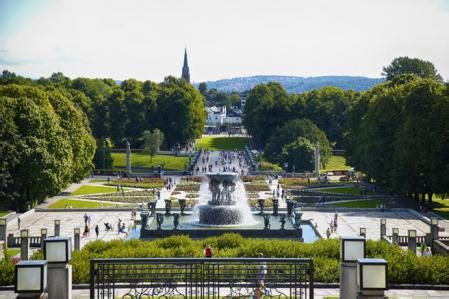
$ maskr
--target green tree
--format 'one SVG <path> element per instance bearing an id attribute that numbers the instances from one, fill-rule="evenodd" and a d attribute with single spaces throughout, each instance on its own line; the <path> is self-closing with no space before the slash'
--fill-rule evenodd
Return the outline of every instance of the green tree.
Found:
<path id="1" fill-rule="evenodd" d="M 143 143 L 143 153 L 150 155 L 150 161 L 152 164 L 152 160 L 159 150 L 161 145 L 162 144 L 164 139 L 164 134 L 158 129 L 156 129 L 152 132 L 147 130 L 143 132 L 143 137 L 142 135 Z"/>
<path id="2" fill-rule="evenodd" d="M 100 138 L 102 139 L 97 139 L 97 145 L 93 161 L 96 169 L 103 169 L 108 170 L 113 169 L 113 159 L 111 154 L 111 150 L 113 147 L 111 140 L 108 138 Z"/>
<path id="3" fill-rule="evenodd" d="M 201 82 L 198 87 L 199 92 L 204 96 L 206 95 L 207 91 L 207 84 L 205 82 Z"/>
<path id="4" fill-rule="evenodd" d="M 183 146 L 196 138 L 199 138 L 203 132 L 206 118 L 204 103 L 201 94 L 191 85 L 182 80 L 172 77 L 168 77 L 160 84 L 161 90 L 157 101 L 158 111 L 158 117 L 157 126 L 164 134 L 167 146 L 171 147 L 177 144 Z"/>
<path id="5" fill-rule="evenodd" d="M 259 84 L 252 89 L 246 101 L 243 119 L 243 123 L 248 132 L 253 138 L 253 140 L 257 146 L 264 147 L 267 142 L 277 128 L 280 127 L 291 119 L 292 115 L 291 109 L 294 103 L 287 93 L 279 83 L 272 82 L 265 84 Z"/>
<path id="6" fill-rule="evenodd" d="M 286 162 L 282 153 L 284 146 L 296 141 L 300 137 L 308 140 L 314 144 L 318 142 L 320 143 L 320 150 L 321 162 L 324 167 L 331 155 L 331 151 L 332 149 L 325 133 L 318 128 L 313 122 L 307 119 L 296 119 L 286 123 L 285 125 L 275 130 L 268 142 L 264 150 L 264 157 L 271 162 L 278 163 Z"/>
<path id="7" fill-rule="evenodd" d="M 435 67 L 431 62 L 423 60 L 416 58 L 411 58 L 404 56 L 406 57 L 399 57 L 394 59 L 388 66 L 384 67 L 382 75 L 386 77 L 387 80 L 391 80 L 396 77 L 405 74 L 414 74 L 422 78 L 427 78 L 442 82 L 442 77 L 437 71 Z"/>
<path id="8" fill-rule="evenodd" d="M 315 146 L 306 138 L 299 137 L 298 139 L 293 142 L 286 145 L 282 148 L 282 160 L 288 163 L 289 171 L 295 170 L 296 171 L 313 171 L 314 165 L 314 158 Z"/>

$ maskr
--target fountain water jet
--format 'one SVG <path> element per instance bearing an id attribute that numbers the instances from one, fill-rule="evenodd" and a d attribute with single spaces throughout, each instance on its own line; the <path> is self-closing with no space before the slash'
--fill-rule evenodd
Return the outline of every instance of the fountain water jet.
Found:
<path id="1" fill-rule="evenodd" d="M 230 225 L 241 224 L 245 222 L 251 222 L 252 214 L 247 203 L 246 198 L 234 198 L 234 191 L 238 190 L 239 195 L 244 194 L 244 189 L 241 193 L 242 186 L 239 185 L 239 176 L 237 173 L 225 172 L 219 173 L 207 173 L 206 176 L 209 181 L 209 189 L 211 196 L 209 196 L 206 204 L 201 204 L 197 206 L 199 224 L 212 225 Z"/>

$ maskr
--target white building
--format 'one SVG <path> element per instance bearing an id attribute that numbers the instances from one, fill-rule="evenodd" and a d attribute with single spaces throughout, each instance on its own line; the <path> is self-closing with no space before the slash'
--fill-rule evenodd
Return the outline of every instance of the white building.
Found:
<path id="1" fill-rule="evenodd" d="M 227 111 L 226 106 L 218 107 L 212 106 L 206 108 L 207 114 L 208 115 L 207 124 L 209 126 L 217 126 L 229 124 L 236 124 L 240 125 L 242 122 L 242 113 L 240 109 L 236 108 L 232 108 Z"/>

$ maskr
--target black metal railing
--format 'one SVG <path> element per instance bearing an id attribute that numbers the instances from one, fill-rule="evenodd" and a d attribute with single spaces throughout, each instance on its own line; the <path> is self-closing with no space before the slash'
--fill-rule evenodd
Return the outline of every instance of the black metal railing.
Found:
<path id="1" fill-rule="evenodd" d="M 264 298 L 313 298 L 313 259 L 307 259 L 218 258 L 201 259 L 197 258 L 168 258 L 164 259 L 150 258 L 137 258 L 133 259 L 91 259 L 90 278 L 90 298 L 151 298 L 155 297 L 178 298 L 246 298 L 257 297 L 257 293 L 263 294 Z"/>

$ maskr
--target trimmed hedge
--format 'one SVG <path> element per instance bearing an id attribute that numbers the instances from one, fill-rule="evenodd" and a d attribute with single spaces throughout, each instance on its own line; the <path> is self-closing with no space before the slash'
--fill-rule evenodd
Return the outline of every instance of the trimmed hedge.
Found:
<path id="1" fill-rule="evenodd" d="M 95 241 L 88 244 L 80 251 L 74 252 L 72 257 L 73 283 L 89 283 L 89 262 L 91 258 L 170 257 L 202 257 L 206 243 L 213 247 L 214 257 L 256 257 L 260 251 L 267 257 L 297 258 L 302 257 L 313 258 L 315 267 L 315 280 L 319 282 L 338 282 L 339 276 L 339 239 L 322 239 L 312 243 L 302 243 L 297 241 L 283 240 L 253 239 L 245 239 L 237 234 L 225 234 L 218 237 L 213 237 L 202 240 L 193 240 L 186 236 L 177 236 L 151 241 L 130 240 L 126 241 L 116 240 L 107 242 L 101 241 Z M 367 245 L 367 257 L 385 258 L 389 263 L 389 283 L 442 284 L 447 284 L 449 280 L 449 257 L 441 256 L 419 257 L 394 245 L 390 245 L 385 242 L 368 240 Z M 0 285 L 9 285 L 13 283 L 12 265 L 9 261 L 0 264 Z M 42 253 L 37 253 L 32 257 L 36 259 L 42 258 Z"/>

